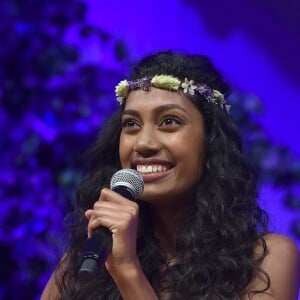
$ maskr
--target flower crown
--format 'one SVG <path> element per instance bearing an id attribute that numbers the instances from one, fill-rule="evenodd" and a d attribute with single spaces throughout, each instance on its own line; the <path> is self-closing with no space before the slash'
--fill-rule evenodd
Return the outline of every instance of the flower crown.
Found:
<path id="1" fill-rule="evenodd" d="M 225 104 L 226 102 L 223 94 L 217 90 L 211 88 L 207 85 L 203 83 L 196 83 L 192 80 L 188 80 L 187 78 L 182 82 L 177 78 L 171 75 L 156 75 L 153 77 L 146 77 L 133 81 L 123 80 L 115 87 L 115 91 L 119 104 L 122 105 L 124 101 L 127 97 L 130 91 L 137 89 L 141 89 L 147 92 L 151 86 L 162 89 L 173 91 L 177 91 L 180 89 L 182 89 L 184 93 L 191 95 L 195 95 L 195 92 L 201 94 L 206 101 L 216 104 L 229 113 L 230 106 Z"/>

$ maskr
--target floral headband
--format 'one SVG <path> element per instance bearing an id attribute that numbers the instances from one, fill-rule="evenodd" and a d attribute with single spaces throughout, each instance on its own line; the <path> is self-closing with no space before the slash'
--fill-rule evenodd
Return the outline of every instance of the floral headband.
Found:
<path id="1" fill-rule="evenodd" d="M 169 75 L 156 75 L 153 77 L 146 77 L 133 81 L 123 80 L 115 87 L 115 91 L 119 104 L 122 105 L 124 101 L 127 97 L 130 91 L 137 89 L 141 89 L 147 92 L 151 86 L 162 89 L 173 91 L 177 91 L 180 89 L 182 89 L 184 93 L 191 95 L 195 95 L 195 92 L 201 94 L 206 101 L 216 104 L 229 113 L 230 105 L 226 105 L 226 102 L 223 94 L 217 90 L 211 88 L 207 85 L 203 83 L 196 83 L 192 80 L 188 80 L 187 78 L 182 82 L 177 78 L 173 76 Z"/>

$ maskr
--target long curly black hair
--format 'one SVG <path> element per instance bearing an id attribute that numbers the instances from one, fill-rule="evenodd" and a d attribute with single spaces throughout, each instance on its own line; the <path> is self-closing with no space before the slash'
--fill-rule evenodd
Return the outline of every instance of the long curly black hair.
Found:
<path id="1" fill-rule="evenodd" d="M 205 154 L 203 174 L 199 181 L 194 204 L 185 213 L 184 223 L 176 230 L 175 264 L 169 264 L 162 251 L 160 243 L 152 229 L 151 209 L 150 204 L 140 201 L 140 217 L 138 233 L 137 250 L 141 265 L 146 276 L 159 296 L 166 292 L 170 294 L 170 299 L 191 299 L 228 300 L 238 299 L 258 271 L 266 280 L 266 290 L 269 286 L 269 276 L 259 267 L 266 254 L 267 248 L 263 237 L 267 232 L 267 215 L 259 206 L 257 202 L 258 195 L 256 177 L 243 156 L 241 142 L 236 126 L 228 114 L 218 106 L 203 99 L 201 95 L 197 94 L 193 96 L 188 95 L 204 116 L 205 130 Z M 90 153 L 90 169 L 78 189 L 76 210 L 67 217 L 70 238 L 68 248 L 57 273 L 57 279 L 62 299 L 121 299 L 120 293 L 104 267 L 95 279 L 88 283 L 81 283 L 78 274 L 86 238 L 87 221 L 84 216 L 84 210 L 92 208 L 99 195 L 101 189 L 108 186 L 112 173 L 121 168 L 118 150 L 121 127 L 121 114 L 124 107 L 124 103 L 102 129 L 100 135 Z M 204 83 L 228 96 L 229 89 L 218 72 L 207 57 L 199 55 L 186 55 L 170 52 L 160 52 L 145 58 L 133 69 L 130 79 L 134 80 L 147 76 L 166 74 L 175 76 L 182 80 L 186 77 L 200 83 Z M 261 246 L 260 256 L 254 256 L 253 250 L 256 244 Z"/>

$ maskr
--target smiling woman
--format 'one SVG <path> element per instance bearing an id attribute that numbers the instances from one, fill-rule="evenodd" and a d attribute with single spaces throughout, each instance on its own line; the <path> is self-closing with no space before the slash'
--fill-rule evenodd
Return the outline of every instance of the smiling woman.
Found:
<path id="1" fill-rule="evenodd" d="M 79 187 L 76 214 L 78 222 L 70 228 L 70 241 L 65 254 L 45 289 L 41 299 L 204 299 L 208 300 L 261 299 L 292 300 L 297 298 L 299 283 L 299 258 L 296 246 L 287 237 L 267 232 L 267 214 L 257 205 L 257 190 L 256 179 L 246 162 L 241 149 L 241 143 L 237 128 L 229 116 L 227 102 L 228 88 L 217 71 L 206 57 L 198 55 L 192 56 L 163 52 L 145 58 L 133 69 L 130 79 L 121 81 L 116 88 L 117 99 L 121 107 L 112 117 L 104 128 L 91 153 L 91 169 Z M 98 273 L 87 282 L 83 282 L 78 274 L 81 263 L 86 238 L 91 238 L 98 227 L 106 227 L 112 233 L 112 247 Z M 144 192 L 135 203 L 106 188 L 113 173 L 120 168 L 135 168 L 144 180 Z"/>

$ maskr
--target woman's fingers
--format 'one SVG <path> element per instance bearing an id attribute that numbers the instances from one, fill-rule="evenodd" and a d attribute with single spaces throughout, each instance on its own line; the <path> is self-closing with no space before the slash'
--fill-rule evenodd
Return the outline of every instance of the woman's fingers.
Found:
<path id="1" fill-rule="evenodd" d="M 93 231 L 101 226 L 108 228 L 113 234 L 122 232 L 127 230 L 131 223 L 136 221 L 138 217 L 138 210 L 133 209 L 132 207 L 130 208 L 122 207 L 124 208 L 110 207 L 101 206 L 96 210 L 93 211 L 89 221 L 88 230 L 88 236 L 90 237 Z"/>
<path id="2" fill-rule="evenodd" d="M 99 200 L 94 203 L 93 209 L 87 210 L 84 215 L 89 219 L 88 232 L 88 236 L 91 236 L 93 231 L 98 227 L 103 226 L 109 229 L 112 233 L 116 233 L 118 231 L 125 230 L 134 220 L 137 221 L 138 215 L 138 207 L 137 203 L 127 199 L 116 193 L 108 189 L 103 189 L 100 195 Z"/>
<path id="3" fill-rule="evenodd" d="M 111 210 L 118 213 L 124 209 L 127 211 L 134 213 L 135 213 L 138 208 L 138 207 L 137 203 L 131 203 L 131 201 L 121 203 L 111 202 L 99 200 L 97 201 L 96 201 L 94 205 L 92 214 L 98 211 L 99 210 Z"/>
<path id="4" fill-rule="evenodd" d="M 136 202 L 132 200 L 127 199 L 116 192 L 113 191 L 107 188 L 104 188 L 103 190 L 102 188 L 99 199 L 101 201 L 107 201 L 121 204 L 123 203 L 134 204 L 132 205 L 136 204 Z"/>

